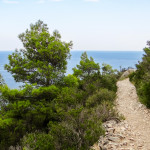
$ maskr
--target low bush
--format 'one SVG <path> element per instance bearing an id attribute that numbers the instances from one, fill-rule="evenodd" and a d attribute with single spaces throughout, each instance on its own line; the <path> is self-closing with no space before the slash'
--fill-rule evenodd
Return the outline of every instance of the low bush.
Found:
<path id="1" fill-rule="evenodd" d="M 36 131 L 33 133 L 29 133 L 24 136 L 22 140 L 22 144 L 23 150 L 53 150 L 55 149 L 54 144 L 53 140 L 54 141 L 53 137 L 49 134 L 47 134 L 43 132 Z"/>
<path id="2" fill-rule="evenodd" d="M 142 82 L 137 89 L 137 92 L 139 96 L 141 102 L 147 106 L 149 109 L 150 107 L 150 82 Z"/>
<path id="3" fill-rule="evenodd" d="M 101 89 L 97 91 L 96 90 L 95 95 L 94 93 L 91 97 L 90 95 L 86 102 L 86 106 L 91 107 L 93 107 L 100 104 L 104 101 L 109 101 L 113 102 L 113 99 L 114 101 L 116 94 L 115 96 L 115 92 L 111 91 L 110 91 L 107 89 Z"/>

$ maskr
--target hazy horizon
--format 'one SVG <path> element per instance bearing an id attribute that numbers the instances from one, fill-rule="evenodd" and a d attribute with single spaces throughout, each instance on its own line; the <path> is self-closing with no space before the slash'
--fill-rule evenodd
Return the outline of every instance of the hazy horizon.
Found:
<path id="1" fill-rule="evenodd" d="M 19 41 L 18 36 L 19 34 L 24 32 L 27 28 L 29 29 L 30 24 L 38 21 L 39 19 L 43 21 L 48 25 L 51 34 L 56 28 L 60 32 L 63 41 L 73 41 L 73 50 L 82 50 L 87 51 L 91 50 L 96 51 L 142 51 L 145 46 L 147 41 L 150 40 L 150 20 L 148 20 L 150 12 L 149 5 L 150 7 L 150 0 L 128 0 L 124 1 L 112 0 L 0 0 L 0 16 L 1 20 L 0 29 L 0 51 L 14 50 L 22 48 L 22 43 Z"/>

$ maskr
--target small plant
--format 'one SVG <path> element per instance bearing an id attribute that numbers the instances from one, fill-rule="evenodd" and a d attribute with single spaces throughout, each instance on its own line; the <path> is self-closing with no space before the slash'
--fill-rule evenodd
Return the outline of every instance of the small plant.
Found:
<path id="1" fill-rule="evenodd" d="M 47 134 L 43 132 L 41 132 L 37 131 L 33 133 L 29 133 L 24 136 L 22 140 L 22 144 L 23 150 L 52 150 L 56 149 L 54 147 L 53 137 L 49 134 Z"/>
<path id="2" fill-rule="evenodd" d="M 90 107 L 94 107 L 95 105 L 99 105 L 100 104 L 104 101 L 113 101 L 114 100 L 116 95 L 115 94 L 113 91 L 109 91 L 108 89 L 101 89 L 99 90 L 94 94 L 88 98 L 86 102 L 86 106 Z"/>

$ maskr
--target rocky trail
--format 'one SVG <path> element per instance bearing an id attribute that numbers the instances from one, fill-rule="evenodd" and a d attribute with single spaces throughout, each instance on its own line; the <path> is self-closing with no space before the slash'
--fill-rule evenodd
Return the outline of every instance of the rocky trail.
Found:
<path id="1" fill-rule="evenodd" d="M 113 120 L 109 121 L 104 124 L 104 126 L 106 130 L 106 135 L 105 137 L 101 136 L 98 145 L 95 145 L 95 150 L 150 150 L 150 110 L 149 110 L 142 104 L 138 101 L 138 97 L 136 93 L 136 90 L 134 86 L 129 80 L 127 77 L 127 79 L 120 81 L 118 81 L 117 85 L 118 87 L 116 103 L 116 107 L 120 115 L 121 113 L 125 118 L 126 119 L 120 122 L 119 123 Z"/>

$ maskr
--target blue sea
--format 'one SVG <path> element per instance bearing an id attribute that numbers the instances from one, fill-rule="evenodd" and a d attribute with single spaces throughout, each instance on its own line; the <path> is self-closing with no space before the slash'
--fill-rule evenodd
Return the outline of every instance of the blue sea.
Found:
<path id="1" fill-rule="evenodd" d="M 101 67 L 103 62 L 104 63 L 111 65 L 114 68 L 112 69 L 116 69 L 120 70 L 120 66 L 122 68 L 126 68 L 131 67 L 135 68 L 135 64 L 137 64 L 139 60 L 140 62 L 141 60 L 143 55 L 143 51 L 87 51 L 88 56 L 91 57 L 89 56 L 93 57 L 95 62 L 100 64 Z M 8 63 L 8 55 L 12 53 L 12 51 L 0 51 L 0 72 L 2 75 L 7 85 L 11 88 L 18 88 L 23 83 L 16 83 L 13 78 L 12 75 L 5 70 L 4 69 L 4 65 Z M 67 74 L 71 74 L 72 72 L 72 68 L 79 64 L 81 55 L 84 51 L 71 51 L 71 55 L 72 55 L 70 60 L 68 60 Z"/>

